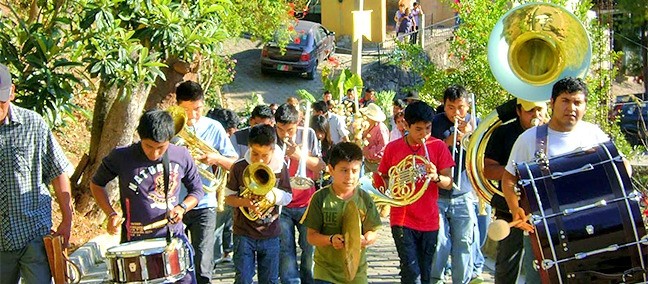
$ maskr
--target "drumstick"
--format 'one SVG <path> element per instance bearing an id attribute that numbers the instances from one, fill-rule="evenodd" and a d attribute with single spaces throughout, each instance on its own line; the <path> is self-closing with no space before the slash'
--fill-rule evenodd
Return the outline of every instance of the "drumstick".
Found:
<path id="1" fill-rule="evenodd" d="M 524 221 L 522 220 L 518 220 L 510 222 L 501 219 L 497 219 L 491 223 L 488 229 L 487 233 L 488 237 L 495 241 L 500 241 L 507 237 L 510 233 L 510 228 L 518 225 Z"/>
<path id="2" fill-rule="evenodd" d="M 157 229 L 162 227 L 166 225 L 169 221 L 170 220 L 166 219 L 166 218 L 149 224 L 144 226 L 143 229 L 145 231 L 153 229 Z"/>

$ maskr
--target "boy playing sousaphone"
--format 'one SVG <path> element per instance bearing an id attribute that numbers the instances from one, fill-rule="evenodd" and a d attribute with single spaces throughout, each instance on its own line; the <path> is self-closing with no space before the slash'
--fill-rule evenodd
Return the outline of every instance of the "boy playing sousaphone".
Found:
<path id="1" fill-rule="evenodd" d="M 328 166 L 333 181 L 331 185 L 323 188 L 314 194 L 302 219 L 301 223 L 307 227 L 307 241 L 315 247 L 313 276 L 317 283 L 367 283 L 367 265 L 365 247 L 372 244 L 376 241 L 376 232 L 381 224 L 379 215 L 371 196 L 364 191 L 356 189 L 359 184 L 359 175 L 362 164 L 362 151 L 356 144 L 348 142 L 342 142 L 331 148 Z M 348 259 L 348 255 L 352 255 L 351 260 L 357 262 L 357 271 L 347 271 L 347 264 L 341 259 Z M 345 248 L 353 251 L 341 250 Z M 345 232 L 346 227 L 351 227 Z"/>

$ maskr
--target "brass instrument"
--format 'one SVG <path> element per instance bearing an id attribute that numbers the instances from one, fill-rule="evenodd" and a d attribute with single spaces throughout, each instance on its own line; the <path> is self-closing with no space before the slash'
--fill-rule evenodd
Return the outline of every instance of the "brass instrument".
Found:
<path id="1" fill-rule="evenodd" d="M 376 189 L 373 184 L 371 174 L 367 174 L 360 178 L 360 188 L 369 194 L 377 205 L 388 205 L 400 207 L 412 204 L 422 197 L 432 178 L 427 173 L 427 165 L 430 164 L 429 157 L 425 143 L 423 139 L 423 146 L 426 153 L 426 157 L 415 155 L 410 155 L 403 159 L 396 165 L 391 167 L 388 172 L 389 180 L 387 188 Z M 416 191 L 416 183 L 424 178 L 424 183 L 420 190 Z"/>
<path id="2" fill-rule="evenodd" d="M 492 73 L 501 85 L 514 96 L 529 101 L 549 101 L 553 84 L 559 80 L 568 76 L 581 77 L 586 73 L 591 59 L 591 45 L 585 29 L 574 15 L 560 6 L 548 3 L 528 3 L 517 7 L 506 13 L 497 23 L 490 36 L 488 44 L 488 59 Z M 488 115 L 473 132 L 467 145 L 466 161 L 468 178 L 480 197 L 490 202 L 494 195 L 504 196 L 495 183 L 484 178 L 484 160 L 486 146 L 493 131 L 503 123 L 516 117 L 515 108 L 515 99 L 502 105 Z"/>
<path id="3" fill-rule="evenodd" d="M 257 206 L 257 211 L 252 211 L 246 207 L 239 207 L 239 208 L 245 217 L 252 221 L 260 219 L 264 219 L 270 216 L 275 205 L 276 196 L 273 200 L 268 200 L 266 196 L 273 188 L 276 182 L 276 178 L 274 173 L 270 167 L 262 162 L 258 162 L 250 164 L 246 167 L 243 173 L 244 190 L 240 195 L 241 197 L 251 199 Z"/>
<path id="4" fill-rule="evenodd" d="M 177 106 L 170 106 L 167 110 L 171 115 L 174 121 L 176 134 L 173 143 L 180 146 L 186 146 L 194 159 L 200 175 L 209 181 L 211 186 L 203 185 L 203 190 L 210 193 L 216 191 L 218 204 L 216 209 L 221 213 L 224 209 L 224 187 L 227 180 L 228 171 L 221 167 L 214 167 L 204 164 L 196 159 L 208 153 L 218 153 L 220 152 L 207 144 L 195 135 L 187 130 L 186 124 L 187 118 L 185 110 L 181 107 Z"/>
<path id="5" fill-rule="evenodd" d="M 354 201 L 350 200 L 345 206 L 342 218 L 342 235 L 344 239 L 344 249 L 343 247 L 345 270 L 344 270 L 347 281 L 352 281 L 356 276 L 359 266 L 362 248 L 361 243 L 362 229 L 360 213 Z"/>
<path id="6" fill-rule="evenodd" d="M 290 178 L 290 182 L 292 189 L 297 190 L 306 190 L 312 188 L 315 182 L 306 175 L 306 161 L 309 156 L 308 138 L 309 136 L 309 122 L 311 114 L 311 102 L 305 99 L 305 108 L 304 123 L 301 142 L 302 142 L 299 164 L 297 170 L 296 175 Z M 284 146 L 286 145 L 284 142 Z"/>

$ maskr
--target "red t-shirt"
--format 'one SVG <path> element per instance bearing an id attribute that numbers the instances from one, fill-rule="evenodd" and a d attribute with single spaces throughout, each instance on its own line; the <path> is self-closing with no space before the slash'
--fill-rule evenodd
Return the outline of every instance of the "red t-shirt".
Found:
<path id="1" fill-rule="evenodd" d="M 420 231 L 435 231 L 439 229 L 438 194 L 438 187 L 434 182 L 430 181 L 427 189 L 421 198 L 415 202 L 409 205 L 401 207 L 392 206 L 390 214 L 390 226 L 401 226 Z M 407 156 L 415 154 L 426 158 L 425 148 L 419 146 L 417 147 L 409 146 L 404 137 L 391 142 L 386 146 L 383 158 L 379 164 L 378 171 L 387 175 L 390 168 L 396 165 Z M 453 167 L 455 164 L 449 151 L 444 142 L 431 136 L 425 143 L 429 156 L 429 161 L 435 165 L 438 171 Z M 417 191 L 421 190 L 424 180 L 420 180 L 416 184 Z M 389 182 L 387 177 L 384 182 Z"/>

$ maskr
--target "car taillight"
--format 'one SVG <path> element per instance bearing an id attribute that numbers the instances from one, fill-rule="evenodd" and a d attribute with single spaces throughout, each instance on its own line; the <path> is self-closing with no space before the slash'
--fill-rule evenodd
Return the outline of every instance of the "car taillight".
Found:
<path id="1" fill-rule="evenodd" d="M 261 52 L 261 57 L 268 57 L 268 50 L 265 48 L 263 48 Z"/>
<path id="2" fill-rule="evenodd" d="M 300 57 L 300 61 L 309 61 L 310 59 L 310 54 L 308 53 L 302 53 Z"/>

